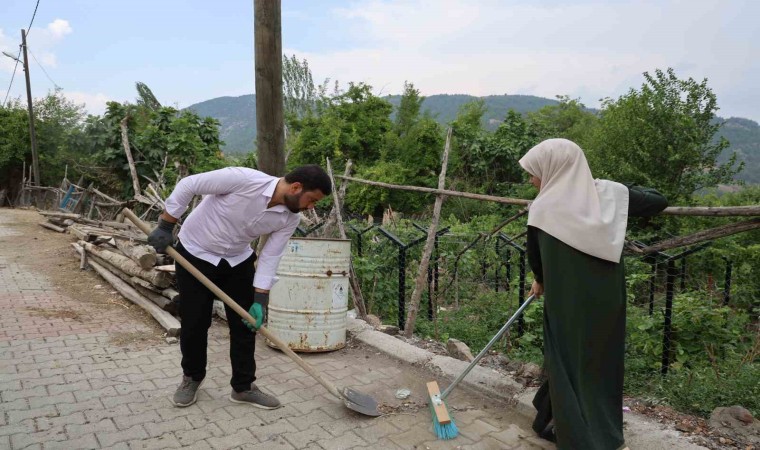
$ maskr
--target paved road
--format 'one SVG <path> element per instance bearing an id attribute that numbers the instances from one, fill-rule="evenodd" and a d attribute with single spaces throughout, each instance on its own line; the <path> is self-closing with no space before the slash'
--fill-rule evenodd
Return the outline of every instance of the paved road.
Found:
<path id="1" fill-rule="evenodd" d="M 214 322 L 210 335 L 208 375 L 196 405 L 177 409 L 168 401 L 181 376 L 179 347 L 155 339 L 156 327 L 147 316 L 125 314 L 123 305 L 99 303 L 71 297 L 45 273 L 23 263 L 28 254 L 20 254 L 19 245 L 3 245 L 26 240 L 33 246 L 34 233 L 52 233 L 41 228 L 20 233 L 21 225 L 37 219 L 28 211 L 0 209 L 0 414 L 0 448 L 20 449 L 27 448 L 104 448 L 131 449 L 191 447 L 221 449 L 235 448 L 258 449 L 429 449 L 448 448 L 477 449 L 529 449 L 554 448 L 535 438 L 524 418 L 509 407 L 465 392 L 454 393 L 449 402 L 462 435 L 453 441 L 436 441 L 430 422 L 430 414 L 424 400 L 424 383 L 434 376 L 398 362 L 368 347 L 353 345 L 341 351 L 303 356 L 335 384 L 359 388 L 399 411 L 373 420 L 351 413 L 279 351 L 257 343 L 258 386 L 278 396 L 284 406 L 270 412 L 228 401 L 230 374 L 226 325 Z M 405 405 L 393 397 L 398 388 L 410 388 L 414 393 Z M 80 277 L 90 277 L 93 285 L 108 285 L 91 272 L 82 272 Z M 68 270 L 80 263 L 71 250 L 70 259 L 61 260 Z M 139 337 L 148 335 L 154 336 L 147 346 Z M 63 243 L 72 240 L 68 235 L 59 235 Z"/>

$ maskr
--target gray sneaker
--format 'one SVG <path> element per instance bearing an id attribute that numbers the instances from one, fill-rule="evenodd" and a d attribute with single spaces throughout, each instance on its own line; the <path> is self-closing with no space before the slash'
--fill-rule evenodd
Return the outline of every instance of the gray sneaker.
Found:
<path id="1" fill-rule="evenodd" d="M 197 399 L 197 391 L 203 383 L 203 380 L 199 381 L 195 381 L 190 377 L 184 375 L 181 383 L 174 394 L 172 401 L 175 406 L 180 407 L 186 407 L 195 403 Z"/>
<path id="2" fill-rule="evenodd" d="M 253 383 L 250 390 L 241 392 L 237 392 L 233 389 L 230 396 L 231 402 L 250 404 L 256 407 L 269 410 L 279 408 L 281 405 L 279 401 L 273 396 L 263 392 Z"/>

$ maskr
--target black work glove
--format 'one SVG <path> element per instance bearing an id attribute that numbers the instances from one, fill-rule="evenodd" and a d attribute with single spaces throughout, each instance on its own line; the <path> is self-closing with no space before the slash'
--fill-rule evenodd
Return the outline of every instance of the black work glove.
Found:
<path id="1" fill-rule="evenodd" d="M 166 247 L 171 245 L 174 239 L 173 230 L 177 223 L 168 222 L 161 218 L 158 219 L 158 225 L 150 234 L 147 240 L 149 245 L 150 245 L 159 253 L 166 253 Z"/>
<path id="2" fill-rule="evenodd" d="M 244 324 L 252 331 L 258 330 L 266 320 L 266 318 L 269 300 L 269 294 L 254 291 L 254 302 L 247 312 L 257 321 L 255 326 L 243 318 Z"/>

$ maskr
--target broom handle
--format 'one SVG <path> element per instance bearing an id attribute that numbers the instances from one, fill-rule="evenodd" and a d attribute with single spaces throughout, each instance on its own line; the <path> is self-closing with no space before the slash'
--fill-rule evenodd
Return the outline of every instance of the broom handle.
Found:
<path id="1" fill-rule="evenodd" d="M 477 364 L 479 361 L 504 334 L 516 319 L 522 314 L 525 309 L 534 299 L 536 295 L 530 295 L 523 303 L 506 323 L 475 358 L 465 370 L 458 376 L 454 382 L 450 384 L 440 396 L 442 400 L 445 400 L 450 393 L 466 376 Z"/>
<path id="2" fill-rule="evenodd" d="M 255 325 L 258 322 L 244 309 L 217 286 L 172 247 L 168 245 L 165 252 L 202 283 L 221 300 L 243 318 L 250 323 Z M 271 341 L 305 371 L 329 391 L 333 395 L 342 400 L 343 397 L 336 387 L 336 386 L 324 379 L 317 373 L 315 369 L 294 353 L 289 346 L 264 327 L 260 327 L 258 332 Z M 149 235 L 152 231 L 148 225 L 142 221 L 128 208 L 124 208 L 123 212 L 125 216 L 137 226 L 140 230 Z"/>

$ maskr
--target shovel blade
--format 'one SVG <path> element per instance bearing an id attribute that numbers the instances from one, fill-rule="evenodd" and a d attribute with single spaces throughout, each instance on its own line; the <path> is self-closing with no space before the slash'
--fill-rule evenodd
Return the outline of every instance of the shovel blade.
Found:
<path id="1" fill-rule="evenodd" d="M 351 388 L 345 387 L 342 392 L 343 396 L 343 400 L 346 407 L 361 414 L 373 417 L 377 417 L 381 415 L 380 411 L 378 409 L 378 403 L 373 397 L 358 391 Z"/>

